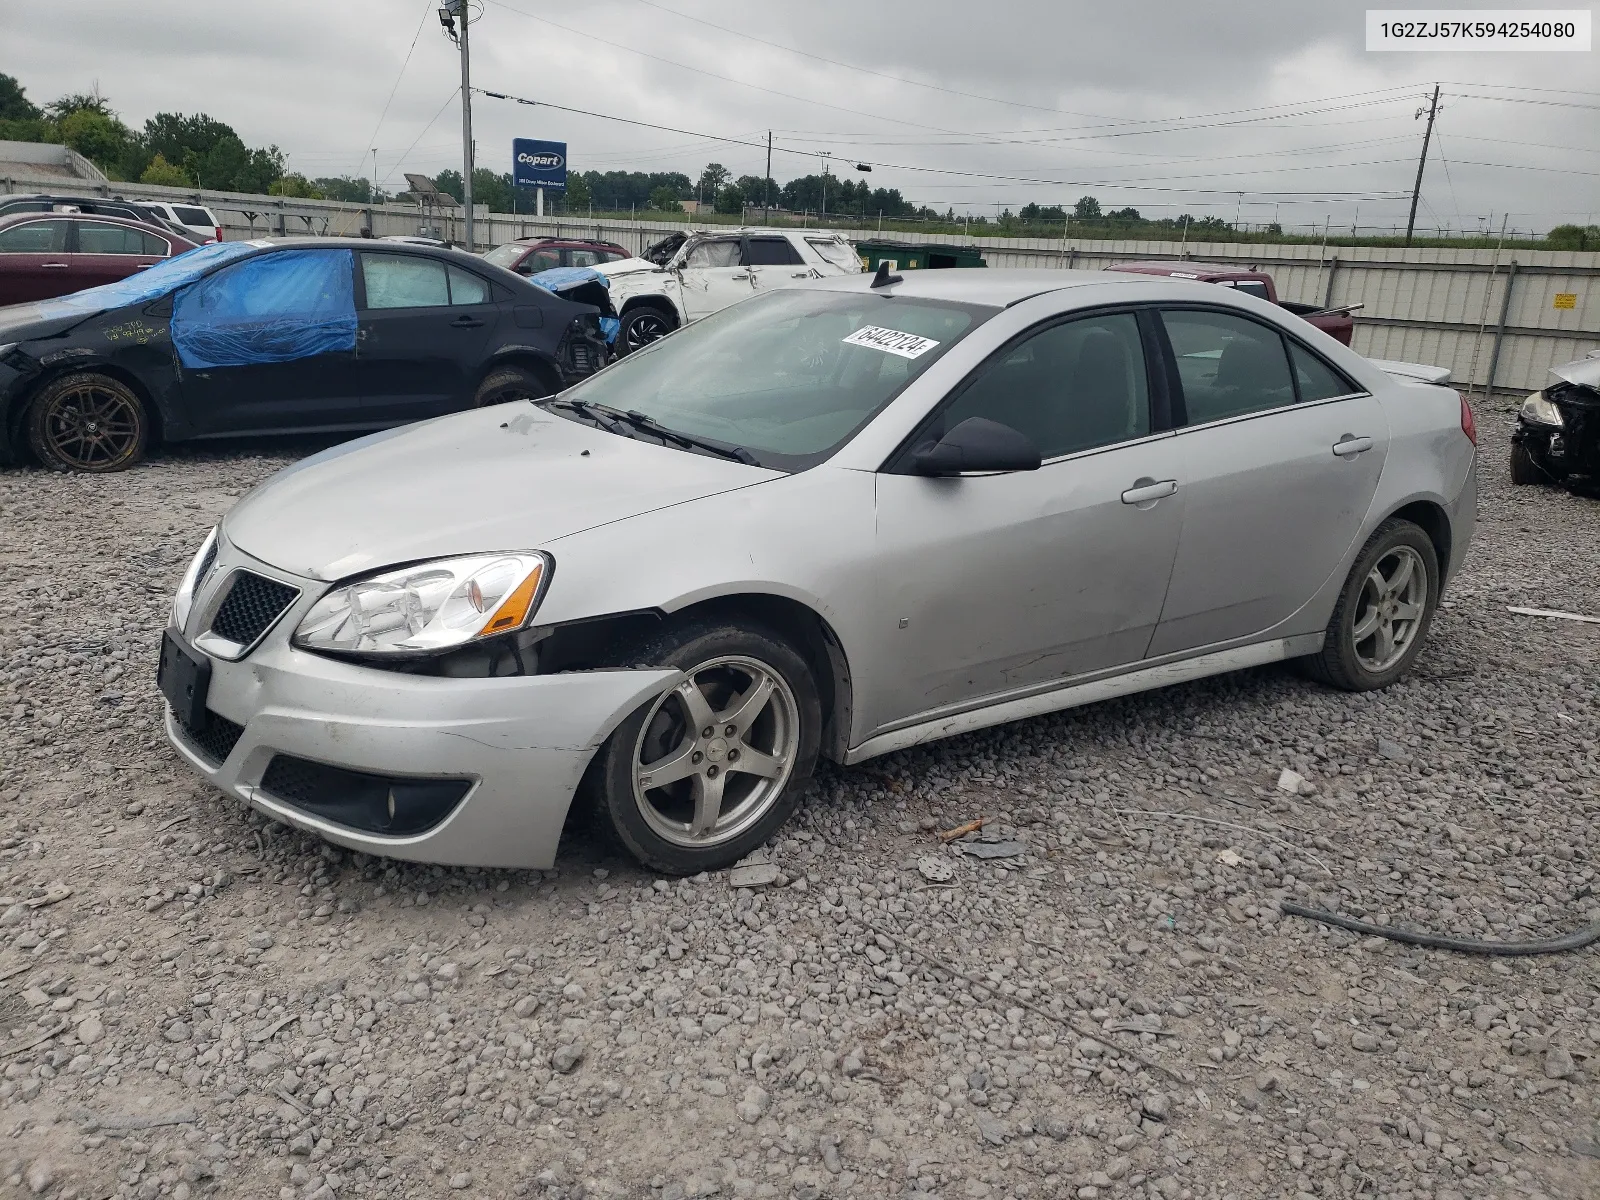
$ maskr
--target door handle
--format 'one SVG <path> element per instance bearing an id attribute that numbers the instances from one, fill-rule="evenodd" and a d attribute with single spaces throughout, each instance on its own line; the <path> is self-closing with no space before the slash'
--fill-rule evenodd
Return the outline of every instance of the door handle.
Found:
<path id="1" fill-rule="evenodd" d="M 805 271 L 802 272 L 791 273 L 791 278 L 802 279 L 811 277 L 811 271 Z"/>
<path id="2" fill-rule="evenodd" d="M 67 269 L 70 264 L 64 263 L 44 263 L 40 265 L 47 269 Z"/>
<path id="3" fill-rule="evenodd" d="M 1342 436 L 1331 448 L 1334 455 L 1344 458 L 1352 458 L 1374 447 L 1374 439 L 1366 436 L 1359 437 L 1349 434 Z"/>
<path id="4" fill-rule="evenodd" d="M 730 278 L 734 280 L 741 280 L 750 278 L 750 273 L 747 271 L 731 275 Z"/>
<path id="5" fill-rule="evenodd" d="M 481 327 L 484 323 L 483 321 L 474 317 L 467 315 L 462 315 L 451 322 L 451 327 L 464 329 Z"/>
<path id="6" fill-rule="evenodd" d="M 1179 488 L 1176 480 L 1155 481 L 1147 477 L 1136 480 L 1133 487 L 1121 493 L 1121 500 L 1124 504 L 1135 505 L 1154 501 L 1174 495 Z"/>

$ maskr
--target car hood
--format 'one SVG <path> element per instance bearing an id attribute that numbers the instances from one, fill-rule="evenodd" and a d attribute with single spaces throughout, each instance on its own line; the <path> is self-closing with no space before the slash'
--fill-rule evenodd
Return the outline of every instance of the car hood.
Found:
<path id="1" fill-rule="evenodd" d="M 64 315 L 50 315 L 39 303 L 23 303 L 0 307 L 0 344 L 49 338 L 69 330 L 95 313 L 80 312 Z"/>
<path id="2" fill-rule="evenodd" d="M 1556 380 L 1594 389 L 1600 392 L 1600 353 L 1593 353 L 1585 358 L 1559 366 L 1550 368 L 1549 373 Z"/>
<path id="3" fill-rule="evenodd" d="M 223 536 L 247 554 L 293 574 L 330 582 L 392 565 L 457 554 L 543 548 L 568 535 L 647 512 L 781 477 L 779 472 L 642 441 L 579 424 L 525 401 L 466 412 L 378 434 L 317 454 L 285 470 L 247 495 L 223 520 Z"/>
<path id="4" fill-rule="evenodd" d="M 593 268 L 610 278 L 643 273 L 667 274 L 665 269 L 645 259 L 636 257 L 598 264 Z"/>

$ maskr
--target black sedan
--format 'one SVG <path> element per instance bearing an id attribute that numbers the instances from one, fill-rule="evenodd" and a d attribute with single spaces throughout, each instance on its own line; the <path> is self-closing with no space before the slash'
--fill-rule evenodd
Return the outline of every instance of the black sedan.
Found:
<path id="1" fill-rule="evenodd" d="M 608 352 L 595 307 L 569 302 L 462 251 L 356 239 L 294 239 L 217 243 L 166 260 L 129 279 L 55 299 L 0 308 L 0 464 L 34 459 L 58 470 L 113 472 L 138 462 L 150 444 L 214 437 L 316 431 L 366 431 L 507 400 L 552 394 L 603 366 Z"/>

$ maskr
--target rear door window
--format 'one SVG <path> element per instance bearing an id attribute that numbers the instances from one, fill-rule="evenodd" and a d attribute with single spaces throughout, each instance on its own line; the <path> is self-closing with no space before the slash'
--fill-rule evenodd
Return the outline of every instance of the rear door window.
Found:
<path id="1" fill-rule="evenodd" d="M 453 305 L 472 305 L 488 303 L 490 299 L 489 286 L 481 278 L 472 273 L 451 265 L 448 269 L 450 300 Z"/>
<path id="2" fill-rule="evenodd" d="M 1291 405 L 1297 401 L 1283 338 L 1277 330 L 1238 315 L 1206 310 L 1167 310 L 1161 314 L 1176 360 L 1187 413 L 1187 423 L 1191 426 Z"/>
<path id="3" fill-rule="evenodd" d="M 87 254 L 165 256 L 169 248 L 166 242 L 152 233 L 122 225 L 114 225 L 104 222 L 78 221 L 78 252 Z"/>
<path id="4" fill-rule="evenodd" d="M 572 248 L 565 251 L 566 261 L 564 265 L 574 267 L 592 267 L 598 263 L 608 259 L 600 252 L 584 248 Z"/>
<path id="5" fill-rule="evenodd" d="M 206 209 L 184 206 L 174 206 L 173 210 L 179 222 L 185 225 L 214 228 L 217 223 L 213 215 Z"/>
<path id="6" fill-rule="evenodd" d="M 1290 345 L 1290 355 L 1301 402 L 1308 402 L 1361 393 L 1364 389 L 1355 384 L 1313 353 L 1291 340 Z"/>
<path id="7" fill-rule="evenodd" d="M 22 223 L 0 231 L 0 253 L 25 253 L 38 254 L 61 253 L 65 251 L 68 222 L 64 220 L 42 220 Z"/>
<path id="8" fill-rule="evenodd" d="M 745 266 L 786 265 L 803 265 L 803 261 L 799 254 L 786 238 L 776 237 L 752 237 L 747 240 L 744 261 Z"/>
<path id="9" fill-rule="evenodd" d="M 362 271 L 368 309 L 444 307 L 450 304 L 449 285 L 444 264 L 433 260 L 390 254 L 362 254 Z"/>

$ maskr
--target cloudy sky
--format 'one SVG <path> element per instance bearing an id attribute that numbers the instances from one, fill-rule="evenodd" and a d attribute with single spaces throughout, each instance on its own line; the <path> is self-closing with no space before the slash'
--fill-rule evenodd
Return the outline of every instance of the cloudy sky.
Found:
<path id="1" fill-rule="evenodd" d="M 1424 124 L 1413 116 L 1435 81 L 1443 81 L 1443 109 L 1425 179 L 1419 225 L 1534 227 L 1600 220 L 1600 54 L 1367 53 L 1363 4 L 1342 0 L 1242 0 L 1206 5 L 1150 0 L 1068 5 L 1055 0 L 809 0 L 805 4 L 739 5 L 701 0 L 602 0 L 557 6 L 546 0 L 474 0 L 473 85 L 689 132 L 673 133 L 480 97 L 474 104 L 478 165 L 507 171 L 514 135 L 567 140 L 573 169 L 680 170 L 694 178 L 713 159 L 739 174 L 761 174 L 763 151 L 694 134 L 760 142 L 773 129 L 777 179 L 816 171 L 825 153 L 847 174 L 859 160 L 876 164 L 870 180 L 940 209 L 989 213 L 1028 202 L 1065 203 L 1092 192 L 1106 208 L 1132 204 L 1148 215 L 1209 214 L 1293 225 L 1402 225 Z M 306 175 L 370 173 L 376 145 L 379 174 L 398 187 L 401 169 L 431 173 L 460 162 L 459 61 L 434 12 L 440 0 L 276 0 L 271 4 L 88 0 L 49 5 L 0 0 L 0 70 L 17 76 L 36 102 L 97 85 L 131 125 L 158 111 L 203 111 L 232 124 L 249 144 L 276 143 Z"/>

